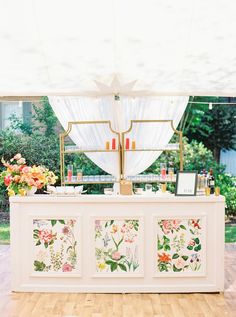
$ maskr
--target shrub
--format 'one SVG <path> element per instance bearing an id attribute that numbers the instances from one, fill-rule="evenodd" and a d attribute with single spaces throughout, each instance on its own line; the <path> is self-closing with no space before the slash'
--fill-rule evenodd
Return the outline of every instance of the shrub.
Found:
<path id="1" fill-rule="evenodd" d="M 217 178 L 216 179 L 216 185 L 220 187 L 221 193 L 221 194 L 225 196 L 226 202 L 226 215 L 229 216 L 236 216 L 236 181 L 234 177 L 233 177 L 229 174 L 219 174 Z"/>

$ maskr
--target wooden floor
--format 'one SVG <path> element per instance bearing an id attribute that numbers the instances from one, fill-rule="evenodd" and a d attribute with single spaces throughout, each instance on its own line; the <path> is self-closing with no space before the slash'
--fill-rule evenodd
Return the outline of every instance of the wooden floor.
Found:
<path id="1" fill-rule="evenodd" d="M 10 293 L 10 286 L 9 249 L 9 246 L 0 246 L 0 317 L 99 317 L 182 317 L 221 317 L 223 316 L 236 317 L 236 245 L 226 245 L 226 251 L 225 255 L 226 267 L 225 294 L 64 294 L 42 293 Z"/>

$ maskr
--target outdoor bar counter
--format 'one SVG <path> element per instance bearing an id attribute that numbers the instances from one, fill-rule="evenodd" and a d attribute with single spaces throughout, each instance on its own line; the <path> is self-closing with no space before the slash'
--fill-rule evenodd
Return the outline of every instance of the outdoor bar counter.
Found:
<path id="1" fill-rule="evenodd" d="M 83 195 L 75 197 L 56 197 L 49 195 L 36 195 L 25 197 L 10 197 L 11 236 L 12 291 L 23 292 L 90 292 L 94 293 L 159 292 L 167 293 L 194 292 L 219 292 L 224 290 L 224 210 L 225 204 L 223 196 L 209 196 L 177 197 L 170 195 L 159 197 L 154 194 L 150 196 L 138 195 L 129 196 Z"/>

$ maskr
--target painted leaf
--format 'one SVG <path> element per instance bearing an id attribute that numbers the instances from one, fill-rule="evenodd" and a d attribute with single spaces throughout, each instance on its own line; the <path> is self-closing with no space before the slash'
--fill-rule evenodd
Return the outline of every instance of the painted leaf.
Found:
<path id="1" fill-rule="evenodd" d="M 186 230 L 186 227 L 185 226 L 181 224 L 180 227 L 181 228 L 185 230 Z"/>
<path id="2" fill-rule="evenodd" d="M 117 268 L 118 264 L 116 262 L 112 262 L 111 266 L 110 264 L 111 268 L 111 272 L 115 271 Z"/>
<path id="3" fill-rule="evenodd" d="M 64 224 L 65 224 L 65 221 L 63 220 L 59 220 L 59 223 Z"/>
<path id="4" fill-rule="evenodd" d="M 173 265 L 173 271 L 175 272 L 179 272 L 183 269 L 179 269 L 175 267 L 177 266 Z"/>
<path id="5" fill-rule="evenodd" d="M 175 253 L 172 257 L 172 259 L 176 259 L 179 258 L 179 254 Z"/>
<path id="6" fill-rule="evenodd" d="M 121 270 L 126 271 L 127 271 L 126 266 L 124 264 L 120 263 L 118 264 Z"/>
<path id="7" fill-rule="evenodd" d="M 167 244 L 165 244 L 163 248 L 164 248 L 164 251 L 169 251 L 171 249 L 169 245 Z"/>
<path id="8" fill-rule="evenodd" d="M 57 220 L 53 219 L 51 221 L 51 225 L 54 226 L 57 222 Z"/>
<path id="9" fill-rule="evenodd" d="M 188 261 L 186 260 L 190 257 L 186 256 L 182 256 L 182 259 L 184 259 L 184 261 Z"/>
<path id="10" fill-rule="evenodd" d="M 34 263 L 35 271 L 44 271 L 44 270 L 46 266 L 44 262 L 36 261 L 35 259 Z"/>
<path id="11" fill-rule="evenodd" d="M 199 238 L 195 238 L 194 240 L 196 244 L 199 244 Z"/>

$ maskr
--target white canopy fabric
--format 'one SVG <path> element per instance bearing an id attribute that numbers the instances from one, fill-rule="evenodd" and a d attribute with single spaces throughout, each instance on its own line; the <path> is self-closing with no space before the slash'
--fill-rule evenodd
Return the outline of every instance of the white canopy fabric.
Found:
<path id="1" fill-rule="evenodd" d="M 172 120 L 176 129 L 183 114 L 188 102 L 188 98 L 184 96 L 180 97 L 121 97 L 119 101 L 115 101 L 112 96 L 96 98 L 84 97 L 56 97 L 49 97 L 50 103 L 62 126 L 66 130 L 70 121 L 105 120 L 110 120 L 113 129 L 118 132 L 126 131 L 129 129 L 131 120 Z M 165 147 L 169 142 L 173 134 L 173 131 L 169 123 L 154 124 L 154 123 L 141 123 L 135 124 L 130 133 L 125 136 L 135 141 L 138 149 L 144 148 L 155 149 L 160 148 L 160 144 Z M 71 131 L 70 136 L 76 145 L 83 149 L 104 149 L 106 141 L 110 142 L 114 136 L 107 126 L 97 124 L 87 125 L 74 125 Z M 126 152 L 127 157 L 125 164 L 124 175 L 129 176 L 139 174 L 149 167 L 160 155 L 161 151 L 149 151 L 145 152 Z M 94 163 L 108 173 L 114 175 L 117 179 L 120 175 L 119 166 L 119 157 L 117 152 L 103 153 L 105 152 L 85 153 Z"/>
<path id="2" fill-rule="evenodd" d="M 108 94 L 107 92 L 98 90 L 95 80 L 109 86 L 116 73 L 122 83 L 136 81 L 133 92 L 126 91 L 126 94 L 143 95 L 147 94 L 170 95 L 221 95 L 236 96 L 236 8 L 235 1 L 229 0 L 88 0 L 0 0 L 0 96 L 23 95 L 91 95 Z"/>

